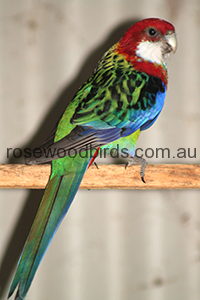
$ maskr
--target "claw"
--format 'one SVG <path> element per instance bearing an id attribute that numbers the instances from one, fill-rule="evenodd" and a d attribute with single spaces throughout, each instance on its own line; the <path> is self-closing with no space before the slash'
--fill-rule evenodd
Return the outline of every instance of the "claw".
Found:
<path id="1" fill-rule="evenodd" d="M 96 162 L 93 162 L 93 163 L 96 167 L 98 170 L 99 168 Z"/>
<path id="2" fill-rule="evenodd" d="M 146 165 L 147 163 L 145 159 L 140 157 L 137 157 L 135 154 L 135 156 L 130 158 L 130 159 L 125 165 L 125 169 L 127 169 L 127 167 L 135 164 L 140 164 L 141 166 L 140 174 L 141 176 L 141 180 L 145 183 L 146 183 L 144 179 Z"/>

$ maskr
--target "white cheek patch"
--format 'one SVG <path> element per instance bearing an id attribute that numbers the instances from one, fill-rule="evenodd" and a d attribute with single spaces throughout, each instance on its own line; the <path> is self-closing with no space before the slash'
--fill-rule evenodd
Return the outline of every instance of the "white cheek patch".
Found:
<path id="1" fill-rule="evenodd" d="M 162 52 L 161 44 L 158 42 L 154 42 L 144 41 L 139 44 L 136 51 L 137 56 L 141 57 L 142 59 L 150 61 L 154 63 L 161 64 L 164 62 L 164 58 Z"/>

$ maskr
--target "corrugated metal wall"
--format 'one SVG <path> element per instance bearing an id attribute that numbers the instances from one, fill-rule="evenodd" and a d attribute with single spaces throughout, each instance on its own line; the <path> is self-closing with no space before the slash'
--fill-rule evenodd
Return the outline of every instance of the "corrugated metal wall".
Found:
<path id="1" fill-rule="evenodd" d="M 0 153 L 1 163 L 18 163 L 14 158 L 6 159 L 6 148 L 20 148 L 28 146 L 36 146 L 44 140 L 76 90 L 90 74 L 97 61 L 108 47 L 115 42 L 132 23 L 140 19 L 153 16 L 163 18 L 173 23 L 176 27 L 179 45 L 176 55 L 171 57 L 168 64 L 170 79 L 165 108 L 156 124 L 149 130 L 143 133 L 137 145 L 143 148 L 169 147 L 171 152 L 171 158 L 149 158 L 148 163 L 200 163 L 200 104 L 199 100 L 200 70 L 199 48 L 200 44 L 200 0 L 160 0 L 154 1 L 140 0 L 103 0 L 99 1 L 85 0 L 48 0 L 44 1 L 2 0 L 0 4 L 0 142 Z M 62 299 L 75 300 L 103 299 L 116 300 L 143 300 L 147 299 L 200 300 L 200 191 L 111 191 L 79 191 L 68 214 L 56 235 L 37 273 L 26 300 Z M 1 271 L 1 298 L 5 300 L 16 263 L 43 191 L 0 190 L 0 249 Z M 174 158 L 179 147 L 190 148 L 192 153 L 197 149 L 196 158 Z"/>

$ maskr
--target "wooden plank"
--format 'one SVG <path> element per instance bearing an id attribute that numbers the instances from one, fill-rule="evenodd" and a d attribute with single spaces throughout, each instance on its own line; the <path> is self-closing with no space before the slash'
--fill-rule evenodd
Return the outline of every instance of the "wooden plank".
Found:
<path id="1" fill-rule="evenodd" d="M 92 165 L 87 171 L 82 181 L 80 188 L 83 189 L 200 189 L 200 165 L 194 165 L 186 164 L 180 165 L 176 164 L 170 165 L 164 165 L 147 165 L 145 176 L 146 184 L 141 181 L 140 176 L 140 166 L 135 166 L 129 167 L 125 170 L 124 165 L 99 165 L 99 169 Z M 34 165 L 30 166 L 21 164 L 22 165 L 0 165 L 0 188 L 44 189 L 47 183 L 50 173 L 50 165 Z"/>

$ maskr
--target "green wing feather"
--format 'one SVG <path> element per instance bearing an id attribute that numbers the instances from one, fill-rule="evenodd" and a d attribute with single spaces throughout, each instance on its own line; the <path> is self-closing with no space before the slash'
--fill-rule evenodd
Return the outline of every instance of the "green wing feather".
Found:
<path id="1" fill-rule="evenodd" d="M 142 89 L 148 80 L 148 75 L 139 72 L 134 69 L 131 63 L 127 62 L 123 56 L 115 53 L 112 47 L 103 57 L 92 75 L 88 80 L 80 89 L 74 99 L 75 103 L 78 98 L 78 104 L 74 113 L 71 119 L 71 124 L 80 125 L 87 124 L 88 122 L 97 122 L 97 126 L 104 127 L 106 122 L 110 126 L 115 126 L 126 120 L 130 120 L 132 116 L 131 111 L 140 109 L 140 105 L 138 103 Z"/>
<path id="2" fill-rule="evenodd" d="M 164 88 L 160 79 L 149 76 L 134 69 L 131 63 L 127 61 L 123 55 L 117 53 L 113 46 L 103 57 L 98 64 L 92 75 L 78 91 L 63 114 L 59 122 L 55 135 L 52 135 L 51 139 L 42 145 L 42 156 L 37 159 L 31 158 L 26 163 L 39 163 L 59 158 L 57 152 L 52 156 L 46 155 L 44 150 L 51 147 L 58 149 L 65 149 L 64 155 L 69 155 L 70 148 L 75 154 L 82 146 L 90 145 L 93 149 L 109 143 L 121 137 L 129 135 L 140 128 L 146 122 L 153 119 L 159 114 L 164 102 L 156 105 L 156 97 L 159 91 L 164 92 Z"/>

